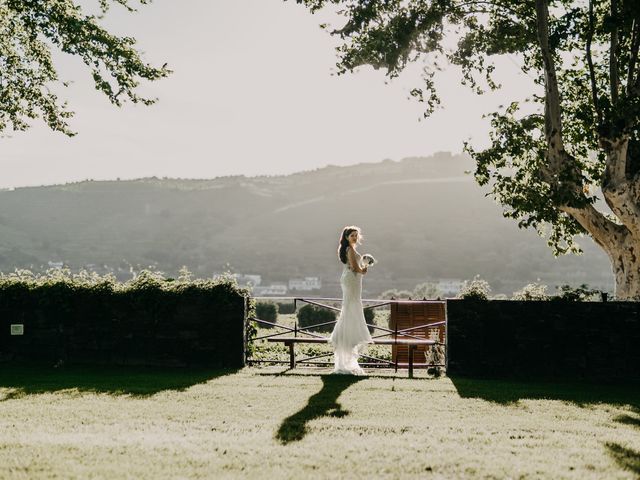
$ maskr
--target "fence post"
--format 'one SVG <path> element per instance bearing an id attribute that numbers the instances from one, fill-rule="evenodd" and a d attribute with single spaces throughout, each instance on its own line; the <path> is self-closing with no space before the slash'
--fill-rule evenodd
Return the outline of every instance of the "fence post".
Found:
<path id="1" fill-rule="evenodd" d="M 395 373 L 397 373 L 398 369 L 398 346 L 397 342 L 398 330 L 398 324 L 397 303 L 393 303 L 391 308 L 396 310 L 394 318 L 395 318 L 395 324 L 394 326 L 395 334 L 394 338 L 395 342 L 395 350 L 396 354 L 394 360 L 395 369 Z M 393 301 L 393 296 L 392 299 Z"/>
<path id="2" fill-rule="evenodd" d="M 414 364 L 413 366 L 414 360 L 414 354 L 416 347 L 416 345 L 409 345 L 409 357 L 408 376 L 409 378 L 413 378 L 413 372 Z"/>
<path id="3" fill-rule="evenodd" d="M 248 297 L 243 295 L 244 304 L 243 309 L 244 307 L 243 316 L 243 357 L 242 366 L 246 366 L 248 359 L 248 345 L 247 330 L 249 325 L 248 314 Z"/>

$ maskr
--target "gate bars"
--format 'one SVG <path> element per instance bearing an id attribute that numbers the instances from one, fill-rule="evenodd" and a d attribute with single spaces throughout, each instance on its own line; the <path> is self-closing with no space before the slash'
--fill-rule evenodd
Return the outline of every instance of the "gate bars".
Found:
<path id="1" fill-rule="evenodd" d="M 423 364 L 425 368 L 440 367 L 446 367 L 448 362 L 446 308 L 446 300 L 397 300 L 393 298 L 389 300 L 371 299 L 362 299 L 362 303 L 373 303 L 362 308 L 367 309 L 373 309 L 395 304 L 444 304 L 445 320 L 399 329 L 397 320 L 394 329 L 388 328 L 373 324 L 367 323 L 367 327 L 374 330 L 379 330 L 383 332 L 376 335 L 372 335 L 372 339 L 387 337 L 394 339 L 402 338 L 409 339 L 425 339 L 410 333 L 419 330 L 435 329 L 444 326 L 444 342 L 436 340 L 436 345 L 444 348 L 444 363 Z M 307 338 L 325 338 L 327 337 L 310 330 L 319 327 L 336 324 L 337 320 L 300 327 L 296 316 L 293 328 L 287 325 L 269 321 L 246 315 L 245 322 L 253 321 L 259 324 L 282 329 L 278 332 L 259 336 L 252 339 L 245 338 L 245 359 L 247 365 L 263 363 L 270 364 L 288 364 L 288 360 L 250 358 L 249 352 L 249 343 L 261 340 L 285 335 L 293 333 L 294 337 Z M 295 314 L 297 310 L 297 306 L 300 302 L 335 311 L 340 313 L 340 308 L 320 302 L 341 302 L 342 298 L 320 297 L 252 297 L 256 300 L 276 301 L 280 300 L 293 301 Z M 396 348 L 396 357 L 391 361 L 362 354 L 359 355 L 369 361 L 360 364 L 367 367 L 393 367 L 397 373 L 398 367 L 398 352 Z M 332 362 L 316 360 L 334 355 L 330 352 L 303 358 L 295 361 L 298 364 L 320 366 L 331 366 Z"/>

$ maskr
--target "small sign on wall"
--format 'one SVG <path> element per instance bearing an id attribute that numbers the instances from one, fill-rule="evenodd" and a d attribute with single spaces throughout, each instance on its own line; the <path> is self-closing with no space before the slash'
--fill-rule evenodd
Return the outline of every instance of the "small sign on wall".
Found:
<path id="1" fill-rule="evenodd" d="M 11 324 L 10 327 L 10 331 L 12 336 L 15 335 L 23 335 L 24 333 L 24 325 L 22 324 Z"/>

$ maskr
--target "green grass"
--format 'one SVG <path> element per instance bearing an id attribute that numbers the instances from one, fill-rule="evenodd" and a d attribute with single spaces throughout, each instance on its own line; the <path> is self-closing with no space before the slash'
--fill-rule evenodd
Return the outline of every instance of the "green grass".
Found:
<path id="1" fill-rule="evenodd" d="M 640 387 L 569 383 L 517 382 L 455 378 L 405 378 L 407 372 L 373 371 L 370 377 L 329 376 L 326 370 L 297 370 L 289 373 L 277 368 L 190 372 L 182 370 L 7 367 L 0 372 L 0 479 L 9 478 L 333 478 L 610 478 L 631 479 L 640 477 Z"/>

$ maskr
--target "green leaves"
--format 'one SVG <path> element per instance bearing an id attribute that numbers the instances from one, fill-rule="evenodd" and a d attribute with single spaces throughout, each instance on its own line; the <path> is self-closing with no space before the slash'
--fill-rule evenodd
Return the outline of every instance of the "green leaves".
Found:
<path id="1" fill-rule="evenodd" d="M 180 276 L 177 281 L 165 278 L 162 272 L 144 269 L 135 273 L 133 278 L 126 283 L 118 282 L 113 274 L 102 275 L 84 270 L 74 273 L 67 268 L 58 269 L 54 268 L 48 270 L 43 274 L 38 274 L 26 269 L 17 269 L 10 273 L 0 273 L 0 292 L 16 287 L 28 289 L 45 289 L 65 287 L 74 290 L 99 290 L 112 293 L 118 292 L 123 293 L 130 292 L 137 293 L 145 291 L 156 291 L 184 293 L 190 290 L 204 291 L 223 290 L 236 293 L 242 296 L 249 296 L 249 291 L 245 288 L 239 287 L 236 280 L 232 277 L 223 275 L 208 279 L 194 279 L 189 271 L 184 266 L 180 271 Z"/>
<path id="2" fill-rule="evenodd" d="M 105 95 L 115 105 L 120 106 L 127 100 L 136 103 L 151 104 L 157 100 L 139 96 L 136 90 L 142 80 L 153 81 L 167 76 L 171 71 L 164 66 L 158 68 L 145 63 L 136 49 L 135 38 L 115 36 L 99 25 L 99 17 L 85 15 L 80 7 L 72 0 L 0 0 L 0 133 L 9 130 L 21 131 L 29 128 L 30 120 L 42 118 L 52 130 L 71 136 L 75 134 L 69 127 L 68 120 L 73 114 L 51 89 L 55 83 L 60 84 L 58 74 L 52 61 L 51 47 L 55 47 L 63 52 L 80 57 L 91 72 L 95 87 Z M 132 2 L 127 0 L 113 0 L 133 12 Z M 106 12 L 110 6 L 108 0 L 100 0 L 101 11 Z M 140 0 L 141 5 L 149 2 Z"/>
<path id="3" fill-rule="evenodd" d="M 640 71 L 638 58 L 640 45 L 640 3 L 632 0 L 596 1 L 561 0 L 540 4 L 510 0 L 471 1 L 437 0 L 370 0 L 296 0 L 314 12 L 323 7 L 337 6 L 346 23 L 333 31 L 345 42 L 338 48 L 340 73 L 344 73 L 364 64 L 386 69 L 388 76 L 395 77 L 411 62 L 421 61 L 425 66 L 422 82 L 410 91 L 411 96 L 425 104 L 425 116 L 431 115 L 440 102 L 434 81 L 443 59 L 462 68 L 462 82 L 479 94 L 500 88 L 494 77 L 494 57 L 501 55 L 517 56 L 523 72 L 532 77 L 535 86 L 549 87 L 549 75 L 558 79 L 558 91 L 545 89 L 542 96 L 534 91 L 525 114 L 514 100 L 506 109 L 491 114 L 490 147 L 480 150 L 467 143 L 464 148 L 476 161 L 475 181 L 490 188 L 490 195 L 503 205 L 505 216 L 516 220 L 521 228 L 533 228 L 546 237 L 555 254 L 580 251 L 574 237 L 587 232 L 571 214 L 589 209 L 589 217 L 599 216 L 597 221 L 586 222 L 593 228 L 607 224 L 606 216 L 590 207 L 596 202 L 595 186 L 601 186 L 608 150 L 621 138 L 628 137 L 630 141 L 627 175 L 640 174 L 640 161 L 633 160 L 640 150 Z M 539 34 L 550 47 L 544 64 Z M 545 113 L 548 120 L 549 135 L 545 137 Z"/>

